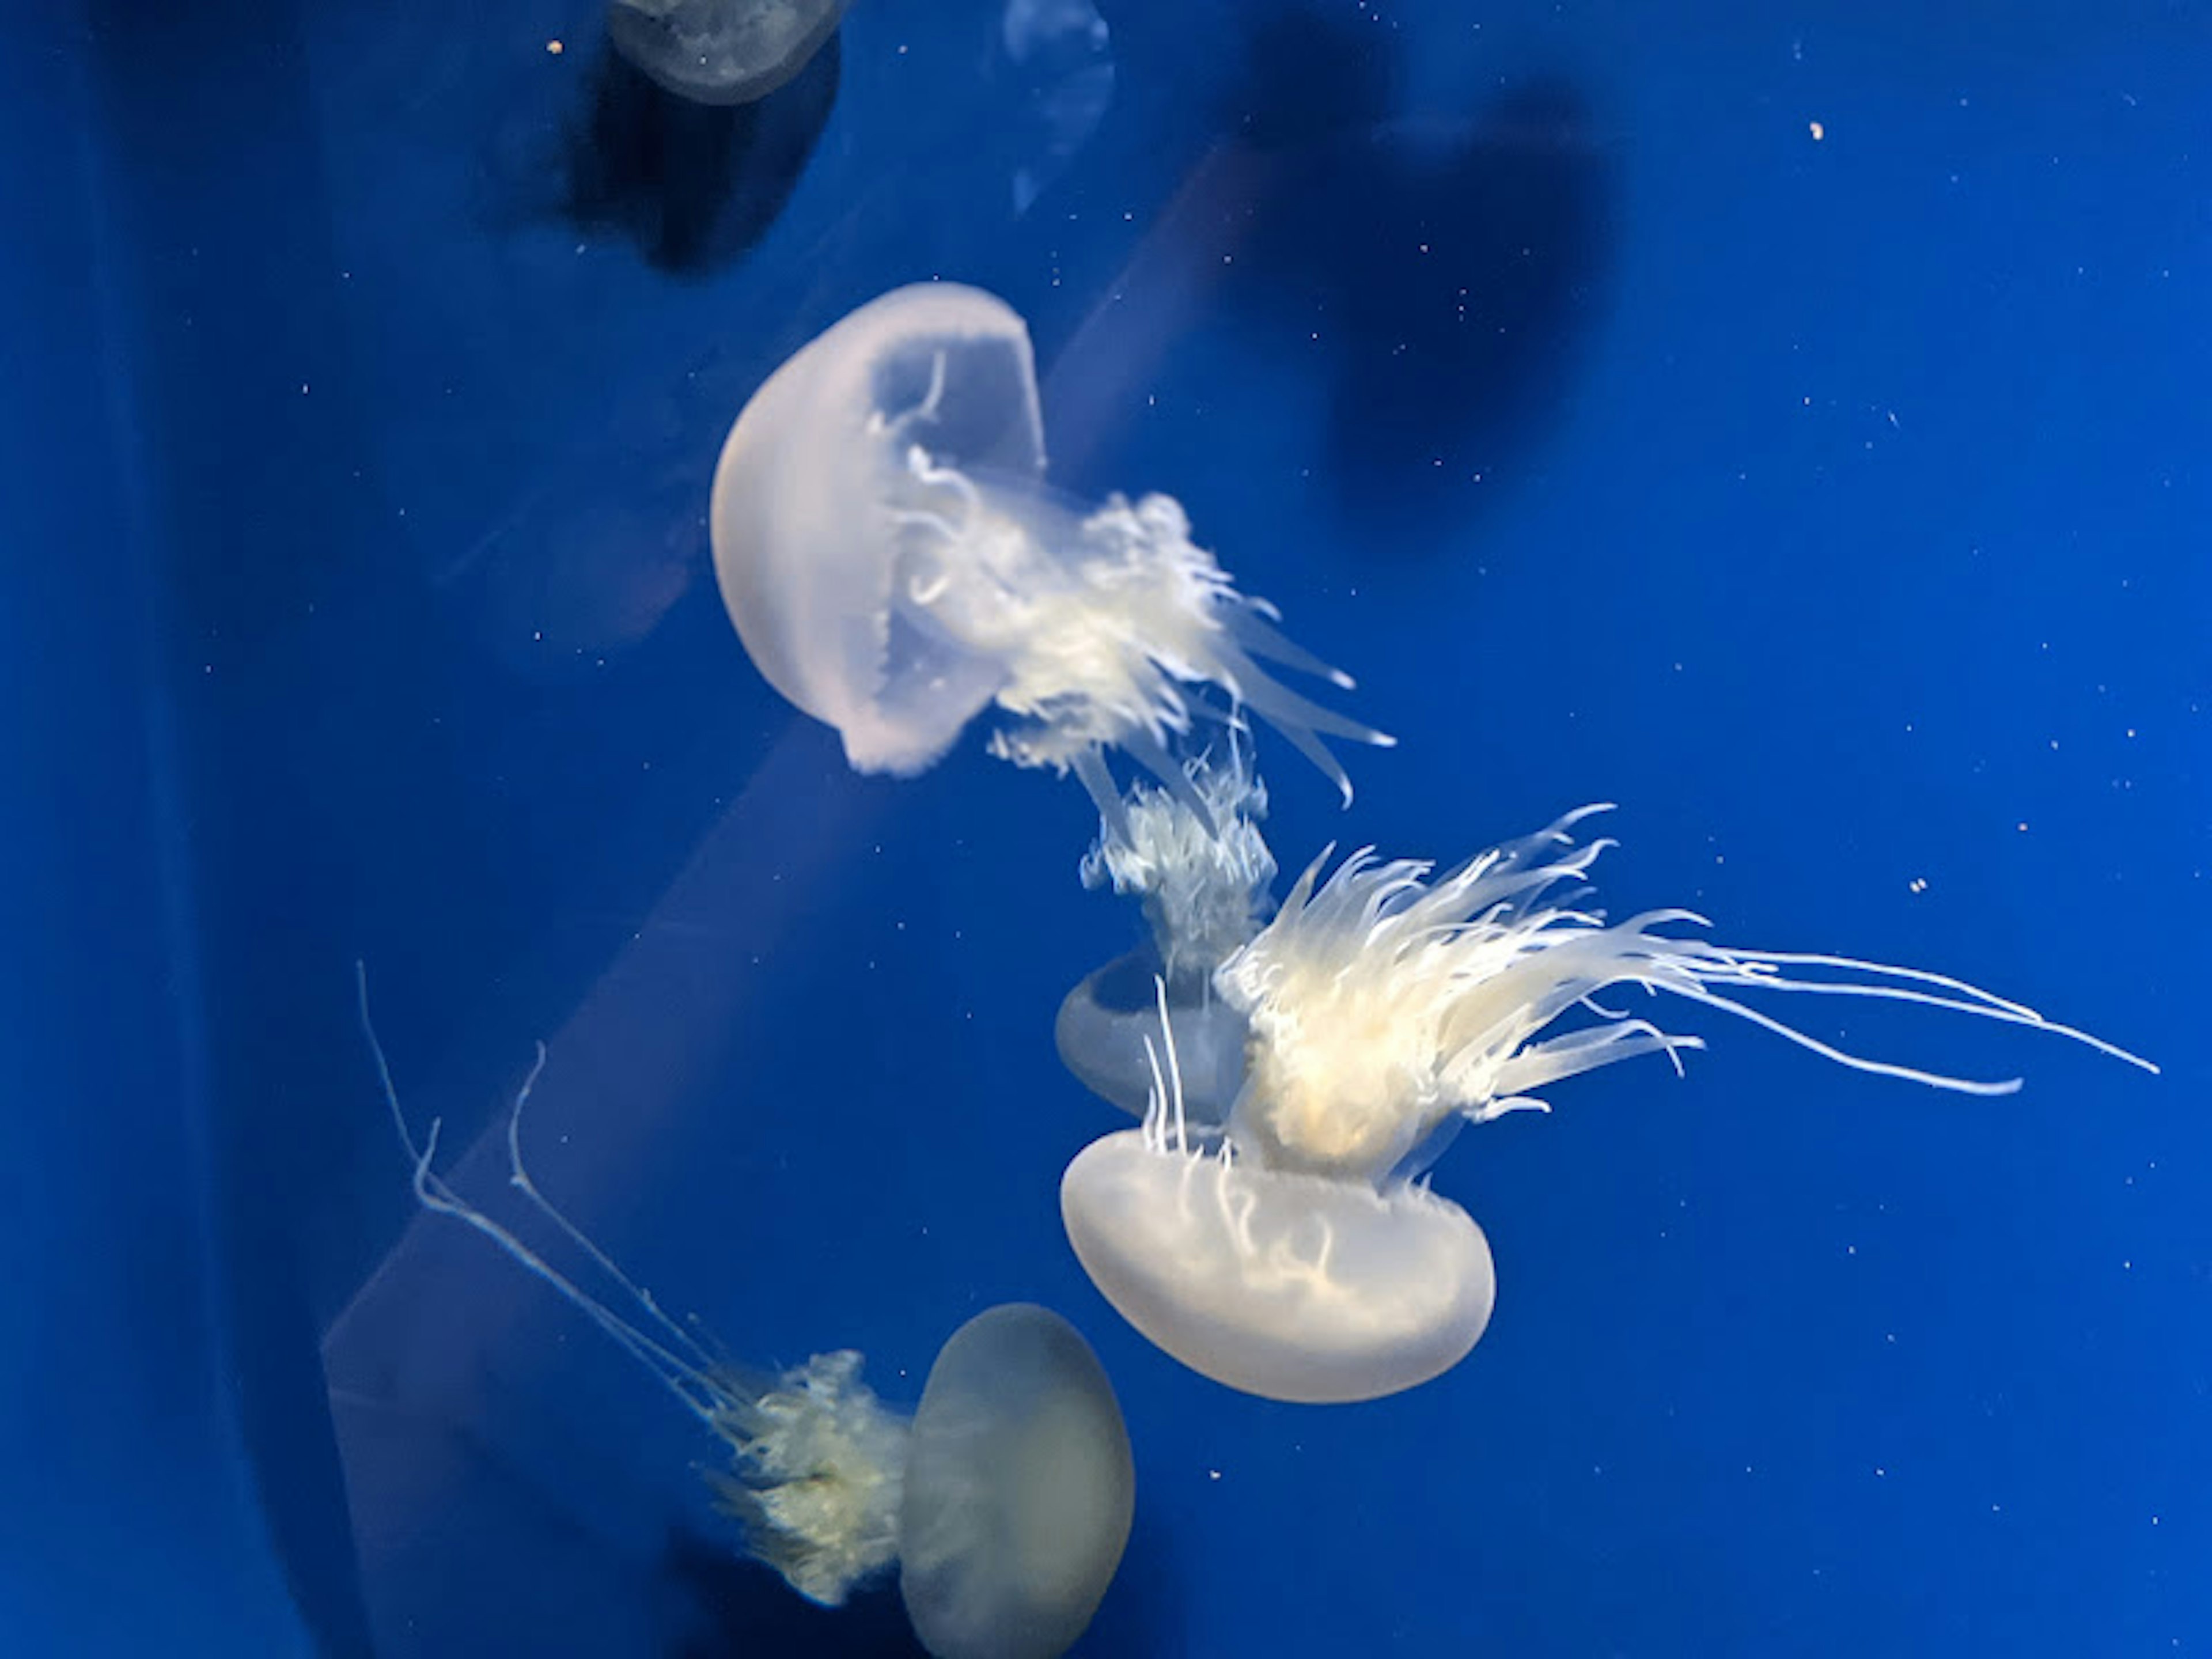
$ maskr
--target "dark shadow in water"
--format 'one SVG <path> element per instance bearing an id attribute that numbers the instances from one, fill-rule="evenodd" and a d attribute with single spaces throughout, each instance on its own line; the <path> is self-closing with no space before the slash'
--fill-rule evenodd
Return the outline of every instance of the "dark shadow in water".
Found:
<path id="1" fill-rule="evenodd" d="M 1273 19 L 1250 44 L 1249 74 L 1229 113 L 1241 138 L 1267 159 L 1268 185 L 1238 263 L 1251 289 L 1240 310 L 1269 334 L 1269 349 L 1321 360 L 1329 386 L 1328 448 L 1339 503 L 1369 548 L 1422 545 L 1440 522 L 1457 523 L 1500 500 L 1565 410 L 1581 341 L 1604 316 L 1616 237 L 1616 174 L 1583 95 L 1564 81 L 1536 79 L 1507 88 L 1467 112 L 1407 113 L 1399 109 L 1395 37 L 1304 10 Z"/>
<path id="2" fill-rule="evenodd" d="M 927 1659 L 908 1623 L 894 1580 L 875 1584 L 834 1611 L 811 1604 L 789 1591 L 759 1566 L 736 1556 L 724 1541 L 694 1532 L 672 1533 L 662 1569 L 706 1617 L 706 1628 L 675 1649 L 672 1659 L 750 1659 L 762 1655 L 804 1654 L 826 1659 Z M 1116 1578 L 1089 1629 L 1072 1651 L 1091 1659 L 1175 1659 L 1184 1651 L 1178 1580 L 1164 1565 L 1170 1555 L 1144 1522 L 1141 1495 L 1138 1522 Z"/>
<path id="3" fill-rule="evenodd" d="M 1180 1659 L 1188 1652 L 1185 1589 L 1178 1556 L 1155 1522 L 1148 1521 L 1143 1486 L 1139 1486 L 1133 1530 L 1119 1570 L 1088 1630 L 1072 1652 L 1086 1659 Z"/>
<path id="4" fill-rule="evenodd" d="M 706 106 L 677 97 L 652 81 L 604 42 L 590 79 L 589 105 L 569 130 L 564 159 L 567 217 L 586 230 L 615 229 L 634 239 L 651 264 L 675 274 L 700 274 L 734 262 L 757 244 L 782 211 L 834 107 L 840 76 L 840 36 L 834 33 L 797 76 L 763 99 L 738 106 Z"/>
<path id="5" fill-rule="evenodd" d="M 752 1659 L 753 1656 L 801 1654 L 828 1659 L 927 1659 L 908 1624 L 895 1583 L 875 1584 L 834 1610 L 799 1598 L 763 1568 L 736 1555 L 726 1540 L 686 1529 L 672 1532 L 661 1560 L 661 1571 L 702 1613 L 701 1628 L 672 1650 L 672 1659 Z"/>
<path id="6" fill-rule="evenodd" d="M 825 1659 L 927 1659 L 910 1631 L 894 1583 L 886 1580 L 834 1610 L 805 1601 L 770 1570 L 741 1554 L 738 1529 L 672 1518 L 657 1543 L 629 1548 L 596 1524 L 594 1495 L 627 1477 L 615 1468 L 571 1469 L 550 1482 L 473 1426 L 344 1390 L 333 1398 L 353 1467 L 362 1536 L 386 1541 L 366 1550 L 372 1594 L 381 1599 L 387 1638 L 399 1654 L 526 1652 L 543 1659 L 570 1655 L 653 1655 L 658 1659 L 751 1659 L 751 1656 L 812 1655 Z M 635 1492 L 619 1493 L 614 1510 L 632 1513 Z M 503 1385 L 499 1394 L 512 1403 L 521 1397 Z"/>
<path id="7" fill-rule="evenodd" d="M 369 1587 L 395 1653 L 525 1651 L 541 1656 L 648 1653 L 671 1659 L 756 1659 L 757 1656 L 809 1655 L 814 1659 L 927 1659 L 907 1619 L 895 1577 L 885 1576 L 833 1609 L 806 1601 L 763 1565 L 744 1555 L 737 1525 L 688 1518 L 672 1492 L 666 1507 L 635 1488 L 636 1472 L 606 1456 L 620 1451 L 618 1437 L 599 1443 L 496 1368 L 474 1372 L 467 1386 L 501 1403 L 496 1433 L 446 1408 L 394 1402 L 374 1358 L 356 1379 L 332 1388 L 329 1399 L 349 1469 L 350 1496 Z M 1075 1652 L 1093 1659 L 1176 1659 L 1183 1651 L 1182 1583 L 1170 1551 L 1146 1516 L 1140 1493 L 1136 1526 L 1115 1579 Z M 666 1517 L 648 1526 L 642 1552 L 617 1535 L 642 1504 Z M 355 1352 L 339 1369 L 361 1370 L 364 1356 Z M 558 1468 L 542 1467 L 557 1451 Z"/>

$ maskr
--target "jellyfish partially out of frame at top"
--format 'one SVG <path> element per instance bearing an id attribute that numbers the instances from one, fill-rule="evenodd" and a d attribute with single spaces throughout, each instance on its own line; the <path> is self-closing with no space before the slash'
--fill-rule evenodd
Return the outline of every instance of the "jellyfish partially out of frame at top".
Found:
<path id="1" fill-rule="evenodd" d="M 728 612 L 756 666 L 787 700 L 836 730 L 854 769 L 910 776 L 936 763 L 977 715 L 994 704 L 1007 719 L 991 736 L 991 751 L 1018 764 L 1076 773 L 1109 820 L 1121 809 L 1102 751 L 1121 748 L 1195 806 L 1176 752 L 1199 718 L 1248 708 L 1278 730 L 1350 796 L 1350 781 L 1322 737 L 1388 745 L 1389 737 L 1309 702 L 1259 665 L 1265 658 L 1346 688 L 1352 683 L 1280 634 L 1273 606 L 1242 593 L 1211 553 L 1195 544 L 1181 504 L 1162 494 L 1079 504 L 1049 490 L 1032 349 L 1025 324 L 1003 301 L 971 287 L 944 283 L 903 287 L 860 307 L 784 362 L 744 407 L 728 435 L 714 481 L 709 516 L 717 580 Z"/>
<path id="2" fill-rule="evenodd" d="M 1152 1039 L 1164 1018 L 1176 1051 L 1187 1120 L 1210 1129 L 1220 1127 L 1243 1080 L 1247 1027 L 1243 1015 L 1213 988 L 1217 969 L 1257 933 L 1273 908 L 1270 890 L 1278 866 L 1258 826 L 1268 804 L 1241 729 L 1232 723 L 1223 741 L 1183 763 L 1188 790 L 1177 793 L 1139 781 L 1128 790 L 1117 817 L 1102 820 L 1101 835 L 1079 866 L 1084 885 L 1138 898 L 1147 926 L 1149 941 L 1091 973 L 1064 998 L 1055 1021 L 1055 1045 L 1063 1062 L 1093 1092 L 1140 1117 L 1146 1110 L 1158 1050 Z M 1196 798 L 1204 815 L 1186 802 Z"/>
<path id="3" fill-rule="evenodd" d="M 727 1452 L 726 1466 L 704 1471 L 717 1505 L 741 1525 L 747 1550 L 805 1598 L 830 1607 L 896 1566 L 902 1598 L 920 1641 L 936 1659 L 1055 1659 L 1085 1630 L 1119 1565 L 1133 1518 L 1134 1467 L 1122 1416 L 1107 1376 L 1084 1338 L 1062 1317 L 1036 1304 L 1000 1304 L 967 1321 L 940 1349 L 911 1418 L 884 1404 L 861 1379 L 862 1355 L 849 1350 L 819 1354 L 779 1375 L 759 1374 L 729 1360 L 676 1321 L 538 1188 L 524 1164 L 520 1137 L 523 1108 L 547 1057 L 542 1044 L 506 1126 L 511 1184 L 549 1245 L 571 1251 L 611 1289 L 613 1300 L 592 1292 L 521 1233 L 467 1201 L 434 1171 L 439 1123 L 419 1142 L 408 1126 L 369 1015 L 364 975 L 360 986 L 362 1024 L 422 1206 L 471 1226 L 559 1293 L 663 1385 Z"/>
<path id="4" fill-rule="evenodd" d="M 1844 1066 L 1971 1095 L 2009 1094 L 2020 1080 L 1976 1081 L 1864 1057 L 1819 1039 L 1739 999 L 1760 993 L 1873 999 L 1930 1007 L 2064 1036 L 2149 1072 L 2155 1066 L 2104 1041 L 1951 977 L 1838 957 L 1732 949 L 1662 929 L 1703 923 L 1689 911 L 1656 910 L 1611 924 L 1577 904 L 1603 841 L 1577 843 L 1575 828 L 1590 807 L 1433 879 L 1430 864 L 1353 854 L 1322 880 L 1327 852 L 1298 878 L 1274 918 L 1215 973 L 1215 988 L 1249 1024 L 1245 1081 L 1222 1131 L 1206 1133 L 1188 1120 L 1170 1035 L 1144 1126 L 1098 1139 L 1074 1158 L 1061 1183 L 1062 1218 L 1077 1255 L 1105 1297 L 1151 1340 L 1190 1367 L 1232 1388 L 1283 1401 L 1338 1403 L 1383 1396 L 1433 1378 L 1462 1360 L 1482 1334 L 1495 1301 L 1493 1264 L 1485 1235 L 1464 1211 L 1412 1176 L 1451 1128 L 1525 1109 L 1548 1109 L 1534 1091 L 1619 1060 L 1703 1046 L 1597 1000 L 1609 988 L 1639 987 L 1743 1018 Z M 1577 1009 L 1591 1021 L 1555 1030 Z"/>
<path id="5" fill-rule="evenodd" d="M 758 100 L 793 80 L 836 30 L 849 0 L 608 0 L 606 22 L 610 40 L 623 58 L 666 91 L 692 103 L 729 106 Z"/>

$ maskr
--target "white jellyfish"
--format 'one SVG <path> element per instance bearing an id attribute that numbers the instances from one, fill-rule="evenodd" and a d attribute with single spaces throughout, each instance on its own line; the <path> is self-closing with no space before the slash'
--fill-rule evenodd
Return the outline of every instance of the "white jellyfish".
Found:
<path id="1" fill-rule="evenodd" d="M 606 20 L 610 40 L 623 58 L 666 91 L 691 102 L 720 106 L 744 104 L 764 97 L 794 78 L 835 31 L 850 0 L 608 0 Z"/>
<path id="2" fill-rule="evenodd" d="M 573 1252 L 612 1289 L 614 1301 L 592 1292 L 522 1234 L 464 1199 L 434 1170 L 439 1122 L 418 1142 L 409 1127 L 369 1016 L 364 975 L 359 1011 L 381 1086 L 424 1207 L 466 1224 L 554 1289 L 665 1386 L 728 1454 L 727 1467 L 704 1471 L 717 1505 L 742 1526 L 747 1551 L 807 1599 L 831 1607 L 896 1565 L 902 1597 L 921 1644 L 938 1659 L 1054 1659 L 1085 1630 L 1119 1565 L 1133 1518 L 1134 1469 L 1125 1425 L 1108 1376 L 1083 1337 L 1060 1316 L 1036 1304 L 1000 1304 L 966 1322 L 940 1349 L 911 1418 L 885 1405 L 861 1379 L 862 1355 L 848 1349 L 818 1355 L 777 1376 L 736 1364 L 675 1320 L 538 1188 L 522 1160 L 521 1113 L 547 1057 L 543 1045 L 515 1099 L 506 1130 L 511 1183 L 551 1246 Z"/>
<path id="3" fill-rule="evenodd" d="M 1735 950 L 1658 930 L 1702 921 L 1681 909 L 1646 913 L 1613 925 L 1575 903 L 1603 841 L 1577 845 L 1573 828 L 1591 807 L 1432 880 L 1431 865 L 1354 854 L 1322 881 L 1327 852 L 1301 875 L 1274 919 L 1215 974 L 1216 988 L 1249 1023 L 1246 1079 L 1223 1133 L 1209 1135 L 1189 1123 L 1176 1085 L 1172 1036 L 1144 1127 L 1103 1138 L 1077 1156 L 1062 1179 L 1062 1216 L 1075 1253 L 1105 1297 L 1148 1338 L 1186 1364 L 1230 1386 L 1275 1399 L 1328 1403 L 1379 1397 L 1425 1382 L 1458 1363 L 1481 1336 L 1495 1300 L 1492 1261 L 1485 1236 L 1466 1212 L 1413 1177 L 1454 1125 L 1545 1106 L 1534 1091 L 1614 1060 L 1703 1046 L 1596 1000 L 1617 985 L 1667 993 L 1747 1020 L 1847 1067 L 1975 1095 L 2008 1094 L 2020 1080 L 1977 1081 L 1863 1057 L 1808 1035 L 1737 999 L 1758 992 L 1872 999 L 1923 1006 L 2056 1033 L 2152 1072 L 2151 1064 L 2084 1032 L 1946 975 L 1826 955 Z M 1592 1022 L 1545 1036 L 1577 1008 Z"/>
<path id="4" fill-rule="evenodd" d="M 1194 544 L 1182 506 L 1161 494 L 1085 507 L 1058 498 L 1043 485 L 1045 455 L 1031 345 L 1024 323 L 1004 301 L 975 289 L 947 283 L 907 286 L 860 307 L 783 362 L 742 410 L 720 454 L 709 510 L 715 568 L 729 617 L 763 678 L 799 708 L 836 729 L 855 769 L 908 776 L 931 766 L 988 705 L 1011 717 L 992 737 L 992 751 L 1018 764 L 1076 771 L 1107 816 L 1119 809 L 1101 750 L 1122 748 L 1175 791 L 1188 787 L 1172 750 L 1212 708 L 1194 694 L 1207 686 L 1278 728 L 1349 796 L 1350 782 L 1321 735 L 1386 745 L 1390 739 L 1295 694 L 1258 665 L 1263 657 L 1348 687 L 1352 683 L 1279 634 L 1273 606 L 1240 593 L 1211 553 Z"/>
<path id="5" fill-rule="evenodd" d="M 1134 784 L 1079 867 L 1084 884 L 1139 899 L 1151 942 L 1094 970 L 1064 998 L 1055 1022 L 1055 1044 L 1065 1065 L 1094 1092 L 1136 1115 L 1145 1112 L 1152 1081 L 1150 1037 L 1156 1027 L 1155 979 L 1176 1051 L 1187 1115 L 1194 1122 L 1218 1127 L 1243 1081 L 1246 1027 L 1243 1014 L 1214 991 L 1212 976 L 1219 965 L 1255 936 L 1270 913 L 1276 862 L 1258 826 L 1268 801 L 1240 732 L 1232 726 L 1218 754 L 1209 749 L 1183 763 L 1188 790 L 1175 793 L 1139 781 Z"/>

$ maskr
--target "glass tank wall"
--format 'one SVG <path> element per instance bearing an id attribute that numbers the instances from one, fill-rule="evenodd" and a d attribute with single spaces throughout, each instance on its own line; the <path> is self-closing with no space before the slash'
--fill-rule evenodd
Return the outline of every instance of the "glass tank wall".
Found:
<path id="1" fill-rule="evenodd" d="M 10 1654 L 851 1655 L 948 1650 L 884 1564 L 836 1607 L 794 1595 L 701 1479 L 727 1451 L 607 1334 L 480 1233 L 418 1205 L 355 1000 L 359 962 L 404 1119 L 471 1207 L 536 1226 L 509 1178 L 509 1109 L 544 1043 L 520 1138 L 538 1188 L 651 1300 L 628 1301 L 572 1236 L 539 1231 L 602 1305 L 768 1379 L 846 1349 L 902 1424 L 957 1328 L 1010 1302 L 1064 1316 L 1109 1378 L 1135 1463 L 1127 1553 L 1074 1651 L 1100 1655 L 2111 1653 L 2212 1645 L 2212 1206 L 2204 1004 L 2212 489 L 2201 365 L 2212 342 L 2212 12 L 2182 0 L 1993 8 L 870 0 L 775 19 L 669 3 L 31 3 L 0 21 L 7 442 L 0 447 L 9 1128 L 0 1650 Z M 1119 788 L 1177 777 L 1240 694 L 1276 864 L 1169 1008 L 1188 1130 L 1268 1170 L 1341 1170 L 1281 1111 L 1256 1139 L 1265 1034 L 1211 1019 L 1218 969 L 1326 846 L 1456 863 L 1604 799 L 1607 920 L 1686 905 L 1724 941 L 1954 974 L 2159 1062 L 2162 1076 L 1990 1020 L 1810 996 L 1761 1005 L 1848 1051 L 2023 1090 L 1972 1098 L 1832 1066 L 1733 1018 L 1617 987 L 1596 1000 L 1712 1042 L 1544 1083 L 1548 1116 L 1434 1093 L 1358 1178 L 1478 1223 L 1496 1299 L 1430 1378 L 1364 1404 L 1291 1405 L 1200 1376 L 1062 1221 L 1062 1172 L 1144 1104 L 1154 1005 L 1146 912 L 1105 873 Z M 728 525 L 745 521 L 802 577 L 880 533 L 893 668 L 969 700 L 919 753 L 867 752 L 846 705 L 761 641 L 823 638 L 801 578 L 732 625 Z M 756 398 L 780 368 L 871 301 L 921 283 L 993 295 L 1004 310 L 853 378 L 854 400 Z M 915 550 L 954 531 L 987 570 L 1053 575 L 1018 630 Z M 1138 1042 L 1079 1079 L 1054 1048 L 1064 997 L 1088 982 Z M 1179 600 L 1086 655 L 1109 550 Z M 1001 426 L 953 441 L 957 399 L 1027 351 L 1036 410 L 997 385 Z M 1355 688 L 1212 633 L 1270 620 Z M 725 437 L 762 409 L 738 508 L 716 501 Z M 1354 730 L 1269 708 L 1260 664 Z M 1390 994 L 1341 1052 L 1400 1054 Z M 1330 744 L 1353 799 L 1297 751 L 1301 730 Z"/>

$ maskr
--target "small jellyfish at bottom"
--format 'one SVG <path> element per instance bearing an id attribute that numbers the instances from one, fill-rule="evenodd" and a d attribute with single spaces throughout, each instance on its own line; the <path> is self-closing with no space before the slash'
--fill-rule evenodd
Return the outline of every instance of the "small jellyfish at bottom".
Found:
<path id="1" fill-rule="evenodd" d="M 382 1090 L 424 1207 L 467 1224 L 557 1292 L 664 1386 L 727 1454 L 726 1466 L 702 1471 L 717 1506 L 741 1528 L 747 1551 L 806 1599 L 830 1607 L 896 1566 L 902 1600 L 918 1638 L 935 1659 L 1056 1659 L 1083 1634 L 1116 1571 L 1133 1522 L 1134 1477 L 1130 1440 L 1110 1382 L 1086 1340 L 1061 1316 L 1034 1304 L 999 1304 L 967 1321 L 940 1348 L 911 1417 L 884 1403 L 862 1380 L 863 1356 L 848 1349 L 820 1354 L 777 1375 L 738 1365 L 664 1312 L 654 1298 L 541 1191 L 526 1168 L 520 1139 L 524 1107 L 547 1059 L 542 1043 L 507 1120 L 509 1179 L 532 1221 L 615 1289 L 615 1301 L 594 1294 L 523 1235 L 465 1200 L 435 1172 L 439 1122 L 418 1142 L 407 1122 L 369 1014 L 365 975 L 361 975 L 360 1016 Z"/>
<path id="2" fill-rule="evenodd" d="M 763 98 L 794 78 L 836 30 L 849 0 L 608 0 L 606 22 L 610 41 L 625 60 L 671 94 L 694 103 L 718 106 L 740 105 Z"/>
<path id="3" fill-rule="evenodd" d="M 709 514 L 715 570 L 727 611 L 756 667 L 788 702 L 836 730 L 855 769 L 912 776 L 933 764 L 988 706 L 1009 718 L 991 737 L 991 751 L 1019 765 L 1075 772 L 1106 817 L 1120 806 L 1102 751 L 1119 747 L 1174 792 L 1188 788 L 1175 752 L 1199 719 L 1251 710 L 1282 733 L 1350 798 L 1350 781 L 1322 737 L 1387 746 L 1392 739 L 1297 695 L 1259 665 L 1264 658 L 1348 690 L 1352 681 L 1284 636 L 1273 606 L 1241 592 L 1210 552 L 1196 544 L 1182 505 L 1164 494 L 1078 504 L 1049 490 L 1031 343 L 1024 322 L 1004 301 L 969 286 L 929 283 L 899 289 L 860 307 L 786 360 L 745 405 L 726 439 L 714 481 Z M 1198 695 L 1204 687 L 1229 700 L 1226 711 Z"/>
<path id="4" fill-rule="evenodd" d="M 1278 1400 L 1323 1403 L 1378 1398 L 1429 1381 L 1459 1363 L 1483 1334 L 1495 1301 L 1494 1268 L 1486 1238 L 1468 1213 L 1413 1176 L 1454 1126 L 1547 1106 L 1534 1091 L 1611 1062 L 1652 1053 L 1679 1058 L 1703 1043 L 1597 1000 L 1610 988 L 1639 987 L 1738 1017 L 1849 1068 L 1978 1096 L 2012 1093 L 2020 1080 L 1977 1081 L 1866 1057 L 1808 1034 L 1738 998 L 1759 992 L 1866 999 L 1924 1006 L 2060 1035 L 2154 1073 L 2155 1066 L 2108 1042 L 1948 975 L 1840 957 L 1734 949 L 1660 929 L 1704 921 L 1685 909 L 1650 911 L 1613 924 L 1583 905 L 1585 877 L 1608 841 L 1577 842 L 1575 829 L 1593 806 L 1433 879 L 1431 864 L 1354 854 L 1322 881 L 1328 851 L 1301 875 L 1273 920 L 1215 973 L 1215 988 L 1249 1023 L 1245 1082 L 1220 1132 L 1193 1125 L 1180 1095 L 1170 1030 L 1142 1128 L 1104 1136 L 1076 1157 L 1061 1182 L 1062 1220 L 1077 1256 L 1106 1299 L 1148 1339 L 1187 1365 L 1231 1388 Z M 1591 1022 L 1545 1035 L 1577 1009 Z"/>
<path id="5" fill-rule="evenodd" d="M 1256 934 L 1272 911 L 1276 862 L 1259 827 L 1268 802 L 1241 731 L 1232 724 L 1218 750 L 1205 750 L 1182 763 L 1188 789 L 1176 793 L 1139 781 L 1127 793 L 1118 814 L 1102 819 L 1100 836 L 1079 866 L 1084 885 L 1139 899 L 1150 941 L 1094 970 L 1066 994 L 1055 1018 L 1055 1045 L 1064 1065 L 1093 1092 L 1137 1115 L 1145 1114 L 1152 1085 L 1156 1015 L 1168 1022 L 1188 1121 L 1213 1127 L 1222 1123 L 1243 1081 L 1247 1029 L 1243 1014 L 1213 989 L 1214 971 Z"/>

